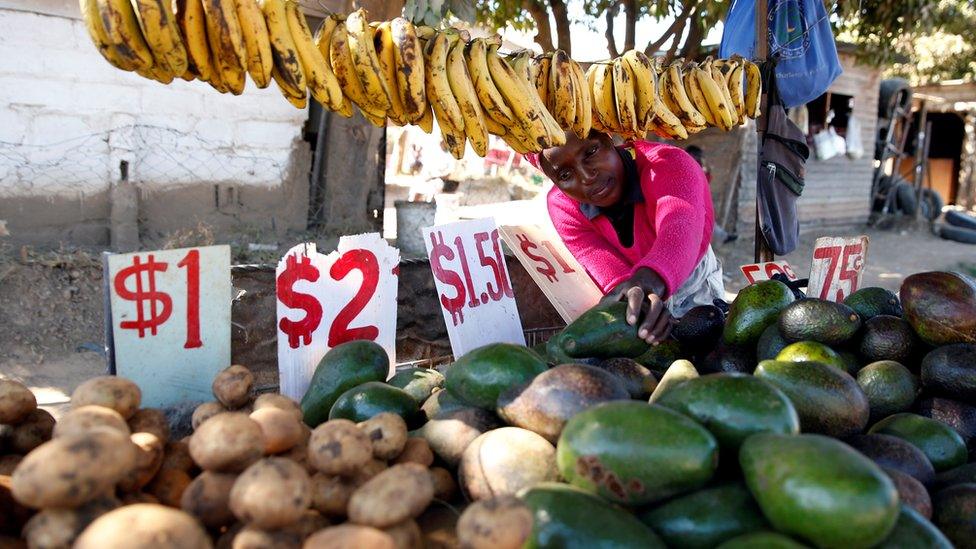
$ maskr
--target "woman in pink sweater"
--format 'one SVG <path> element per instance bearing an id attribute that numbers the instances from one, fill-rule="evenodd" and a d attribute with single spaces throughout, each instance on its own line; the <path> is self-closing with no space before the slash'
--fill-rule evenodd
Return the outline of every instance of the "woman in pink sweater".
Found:
<path id="1" fill-rule="evenodd" d="M 582 140 L 568 131 L 566 145 L 545 150 L 529 159 L 555 183 L 547 198 L 549 214 L 558 233 L 567 247 L 605 294 L 604 300 L 626 300 L 628 323 L 639 324 L 638 335 L 655 345 L 670 334 L 673 315 L 680 316 L 696 305 L 709 304 L 724 297 L 721 267 L 710 246 L 713 223 L 713 209 L 709 186 L 701 167 L 683 150 L 666 144 L 637 141 L 615 148 L 610 136 L 597 132 Z"/>

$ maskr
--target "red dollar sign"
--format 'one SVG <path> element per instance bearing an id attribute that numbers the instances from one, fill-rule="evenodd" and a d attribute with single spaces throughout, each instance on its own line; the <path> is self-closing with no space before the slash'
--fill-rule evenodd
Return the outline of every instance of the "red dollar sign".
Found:
<path id="1" fill-rule="evenodd" d="M 544 268 L 536 266 L 536 270 L 548 278 L 550 282 L 557 283 L 556 270 L 552 264 L 545 258 L 532 252 L 531 250 L 539 247 L 524 234 L 517 234 L 516 236 L 519 241 L 522 251 L 531 259 L 546 266 Z"/>
<path id="2" fill-rule="evenodd" d="M 154 261 L 154 256 L 150 253 L 146 263 L 141 263 L 138 255 L 133 258 L 133 265 L 119 271 L 112 282 L 116 292 L 122 299 L 136 301 L 137 319 L 134 321 L 120 321 L 120 329 L 137 329 L 139 338 L 144 338 L 146 329 L 150 330 L 151 335 L 157 335 L 157 328 L 169 318 L 172 310 L 172 302 L 168 294 L 164 292 L 157 292 L 155 288 L 155 271 L 163 272 L 167 270 L 167 263 Z M 135 291 L 130 291 L 126 286 L 126 280 L 131 276 L 135 276 Z M 148 291 L 143 289 L 142 272 L 146 272 Z M 149 303 L 149 314 L 147 319 L 144 314 L 144 303 L 147 299 Z M 162 310 L 157 312 L 157 300 Z"/>
<path id="3" fill-rule="evenodd" d="M 432 247 L 430 254 L 430 262 L 434 276 L 442 283 L 454 287 L 456 294 L 454 298 L 449 298 L 444 294 L 439 295 L 443 308 L 450 313 L 454 327 L 463 322 L 463 311 L 466 295 L 463 282 L 459 274 L 452 270 L 446 270 L 441 263 L 441 257 L 452 261 L 455 257 L 455 252 L 445 244 L 443 233 L 439 231 L 431 234 Z"/>
<path id="4" fill-rule="evenodd" d="M 294 349 L 299 347 L 300 337 L 306 346 L 311 344 L 312 334 L 321 322 L 323 312 L 320 304 L 314 296 L 307 294 L 294 292 L 293 286 L 298 280 L 317 281 L 319 277 L 319 270 L 310 264 L 310 259 L 306 256 L 302 256 L 301 260 L 297 260 L 297 254 L 291 254 L 286 259 L 286 268 L 278 277 L 276 281 L 276 296 L 286 306 L 293 309 L 302 309 L 307 314 L 298 322 L 287 318 L 282 318 L 279 323 L 279 329 L 288 336 L 289 346 Z"/>

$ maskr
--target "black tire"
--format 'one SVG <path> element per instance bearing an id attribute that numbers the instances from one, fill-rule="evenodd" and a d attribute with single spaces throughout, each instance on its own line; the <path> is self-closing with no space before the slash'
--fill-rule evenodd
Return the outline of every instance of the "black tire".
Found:
<path id="1" fill-rule="evenodd" d="M 976 244 L 976 230 L 969 229 L 948 225 L 941 225 L 939 228 L 939 236 L 944 239 L 969 244 Z"/>
<path id="2" fill-rule="evenodd" d="M 920 204 L 922 217 L 929 221 L 934 221 L 941 214 L 944 202 L 941 196 L 934 189 L 922 189 L 921 194 L 921 202 Z"/>
<path id="3" fill-rule="evenodd" d="M 898 210 L 905 215 L 914 215 L 918 206 L 914 188 L 904 180 L 900 180 L 892 191 L 896 193 L 896 205 Z"/>
<path id="4" fill-rule="evenodd" d="M 976 216 L 959 211 L 953 210 L 948 210 L 945 214 L 945 221 L 952 226 L 964 228 L 972 230 L 976 230 Z"/>
<path id="5" fill-rule="evenodd" d="M 901 106 L 906 109 L 911 106 L 912 98 L 912 91 L 911 86 L 907 80 L 899 78 L 892 78 L 881 81 L 879 88 L 878 116 L 881 118 L 890 118 L 894 109 L 897 104 L 893 102 L 901 91 L 906 89 L 908 93 L 901 99 Z"/>

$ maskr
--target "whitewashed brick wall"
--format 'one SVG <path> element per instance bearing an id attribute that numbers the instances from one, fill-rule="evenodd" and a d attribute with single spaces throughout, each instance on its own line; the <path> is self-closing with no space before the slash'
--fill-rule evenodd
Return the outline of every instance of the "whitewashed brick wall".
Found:
<path id="1" fill-rule="evenodd" d="M 177 80 L 166 86 L 114 68 L 101 57 L 89 38 L 74 1 L 54 15 L 30 12 L 32 2 L 20 2 L 14 9 L 9 2 L 0 3 L 0 197 L 102 192 L 118 174 L 119 160 L 129 160 L 130 178 L 149 190 L 192 182 L 231 181 L 246 185 L 274 186 L 281 183 L 307 114 L 286 102 L 274 85 L 259 91 L 250 80 L 243 96 L 221 95 L 206 83 Z"/>

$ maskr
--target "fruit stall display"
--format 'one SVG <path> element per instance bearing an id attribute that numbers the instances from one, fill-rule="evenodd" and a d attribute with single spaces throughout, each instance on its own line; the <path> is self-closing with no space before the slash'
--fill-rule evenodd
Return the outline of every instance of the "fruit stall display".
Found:
<path id="1" fill-rule="evenodd" d="M 633 139 L 652 133 L 667 139 L 683 139 L 710 126 L 727 130 L 758 116 L 762 82 L 758 66 L 744 58 L 690 60 L 651 58 L 634 49 L 617 58 L 591 64 L 586 72 L 562 50 L 537 55 L 527 49 L 502 55 L 498 36 L 469 39 L 468 32 L 450 28 L 436 29 L 399 18 L 386 22 L 372 22 L 363 8 L 346 15 L 327 15 L 314 34 L 295 0 L 80 0 L 81 12 L 91 39 L 101 54 L 112 66 L 167 84 L 177 78 L 206 81 L 221 93 L 242 94 L 248 78 L 261 89 L 275 82 L 286 100 L 304 109 L 310 96 L 325 108 L 350 118 L 356 107 L 373 125 L 416 125 L 430 134 L 435 119 L 448 149 L 457 159 L 463 156 L 467 141 L 479 156 L 487 154 L 489 134 L 499 136 L 517 152 L 526 153 L 565 143 L 565 130 L 584 138 L 592 128 Z"/>
<path id="2" fill-rule="evenodd" d="M 702 305 L 679 319 L 671 339 L 649 347 L 624 320 L 625 304 L 597 305 L 536 348 L 497 343 L 473 350 L 441 369 L 403 368 L 388 380 L 388 357 L 377 343 L 352 340 L 324 355 L 301 402 L 273 393 L 254 395 L 251 371 L 237 364 L 224 370 L 212 381 L 214 400 L 195 407 L 191 434 L 178 439 L 162 410 L 140 408 L 140 388 L 122 377 L 91 378 L 73 391 L 70 409 L 56 423 L 23 384 L 0 380 L 0 546 L 59 547 L 306 548 L 535 547 L 880 547 L 976 547 L 976 282 L 956 273 L 932 272 L 908 276 L 897 295 L 881 288 L 862 288 L 840 303 L 804 298 L 778 280 L 759 282 L 742 290 L 728 309 Z"/>

